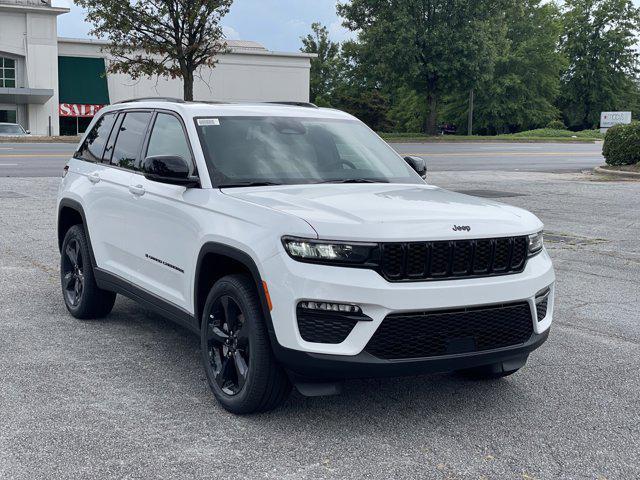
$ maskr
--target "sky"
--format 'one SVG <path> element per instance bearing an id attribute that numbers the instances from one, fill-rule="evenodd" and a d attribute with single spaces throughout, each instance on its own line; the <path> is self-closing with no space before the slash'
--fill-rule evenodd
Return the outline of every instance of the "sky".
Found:
<path id="1" fill-rule="evenodd" d="M 311 31 L 311 24 L 318 21 L 328 27 L 332 41 L 342 41 L 350 37 L 350 32 L 341 26 L 341 21 L 336 13 L 336 0 L 235 0 L 228 15 L 221 21 L 227 38 L 257 41 L 272 51 L 298 51 L 301 45 L 300 37 L 304 36 Z M 83 9 L 73 4 L 72 0 L 54 0 L 53 5 L 70 8 L 72 12 L 58 17 L 58 35 L 62 37 L 88 38 L 91 26 L 85 22 Z"/>

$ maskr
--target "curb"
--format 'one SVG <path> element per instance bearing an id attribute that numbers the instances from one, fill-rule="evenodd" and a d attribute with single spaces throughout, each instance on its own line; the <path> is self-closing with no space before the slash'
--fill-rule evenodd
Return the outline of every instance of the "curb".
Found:
<path id="1" fill-rule="evenodd" d="M 625 178 L 634 179 L 640 180 L 640 172 L 633 172 L 625 171 L 613 170 L 603 167 L 597 167 L 594 169 L 594 173 L 599 174 L 616 176 L 621 178 Z"/>
<path id="2" fill-rule="evenodd" d="M 27 135 L 29 136 L 9 137 L 0 137 L 0 144 L 5 143 L 47 143 L 70 144 L 76 144 L 79 142 L 80 136 L 61 136 L 53 137 L 39 136 L 35 136 Z"/>

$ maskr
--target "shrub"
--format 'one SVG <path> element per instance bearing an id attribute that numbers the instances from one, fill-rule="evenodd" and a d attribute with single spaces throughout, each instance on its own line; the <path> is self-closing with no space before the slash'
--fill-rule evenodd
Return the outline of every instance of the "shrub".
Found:
<path id="1" fill-rule="evenodd" d="M 546 128 L 548 129 L 559 130 L 565 130 L 567 129 L 564 123 L 560 120 L 551 120 L 553 121 L 549 122 Z"/>
<path id="2" fill-rule="evenodd" d="M 608 165 L 633 165 L 640 162 L 640 122 L 635 122 L 628 125 L 618 125 L 611 128 L 607 131 L 603 148 L 603 154 Z"/>

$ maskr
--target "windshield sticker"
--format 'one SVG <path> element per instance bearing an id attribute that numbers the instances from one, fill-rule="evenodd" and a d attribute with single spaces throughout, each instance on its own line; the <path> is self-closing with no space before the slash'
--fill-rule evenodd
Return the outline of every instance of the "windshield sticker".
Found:
<path id="1" fill-rule="evenodd" d="M 205 119 L 198 119 L 197 123 L 198 123 L 199 126 L 217 126 L 221 125 L 219 119 L 215 118 L 209 118 Z"/>

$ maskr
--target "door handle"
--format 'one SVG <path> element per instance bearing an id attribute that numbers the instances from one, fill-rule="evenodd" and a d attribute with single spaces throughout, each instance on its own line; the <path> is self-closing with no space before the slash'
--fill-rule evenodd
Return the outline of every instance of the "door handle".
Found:
<path id="1" fill-rule="evenodd" d="M 129 186 L 129 190 L 132 194 L 136 196 L 140 196 L 144 195 L 146 191 L 144 187 L 141 185 L 138 185 L 134 186 Z"/>
<path id="2" fill-rule="evenodd" d="M 101 179 L 98 173 L 93 173 L 88 175 L 88 178 L 91 183 L 96 184 L 100 182 L 101 180 Z"/>

